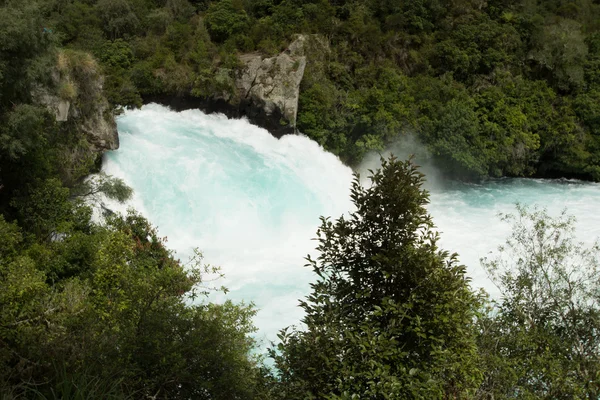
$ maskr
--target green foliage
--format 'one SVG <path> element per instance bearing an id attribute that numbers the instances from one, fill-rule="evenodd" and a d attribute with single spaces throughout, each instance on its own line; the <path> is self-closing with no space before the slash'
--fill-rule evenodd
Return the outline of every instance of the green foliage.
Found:
<path id="1" fill-rule="evenodd" d="M 121 38 L 127 36 L 132 35 L 140 28 L 140 21 L 132 8 L 130 2 L 123 0 L 98 0 L 95 6 L 102 23 L 102 28 L 107 36 L 111 39 Z"/>
<path id="2" fill-rule="evenodd" d="M 132 82 L 130 70 L 134 62 L 134 55 L 131 47 L 128 43 L 121 39 L 117 39 L 113 41 L 108 41 L 103 44 L 98 52 L 100 61 L 108 75 L 104 88 L 108 99 L 113 105 L 134 107 L 140 106 L 142 102 L 140 95 Z"/>
<path id="3" fill-rule="evenodd" d="M 75 188 L 73 192 L 75 196 L 86 198 L 97 203 L 101 201 L 101 197 L 102 195 L 109 199 L 115 200 L 122 203 L 131 198 L 133 191 L 122 179 L 113 177 L 105 174 L 104 172 L 100 172 L 100 173 L 87 179 L 80 185 Z"/>
<path id="4" fill-rule="evenodd" d="M 12 160 L 16 160 L 45 145 L 44 131 L 49 124 L 48 112 L 42 108 L 26 104 L 20 104 L 4 115 L 5 119 L 1 132 L 0 141 L 0 145 L 4 156 Z"/>
<path id="5" fill-rule="evenodd" d="M 166 8 L 171 14 L 175 19 L 185 21 L 191 17 L 194 13 L 194 8 L 188 0 L 166 0 Z"/>
<path id="6" fill-rule="evenodd" d="M 68 49 L 58 51 L 57 63 L 56 67 L 63 81 L 74 85 L 74 89 L 75 98 L 78 109 L 84 118 L 93 115 L 97 107 L 97 102 L 101 100 L 102 90 L 98 83 L 102 81 L 101 73 L 101 69 L 96 60 L 88 53 L 81 51 Z"/>
<path id="7" fill-rule="evenodd" d="M 244 9 L 242 8 L 240 3 L 237 3 L 232 0 L 220 0 L 211 4 L 206 14 L 205 20 L 207 27 L 212 39 L 217 42 L 223 42 L 233 35 L 244 32 L 248 28 L 249 20 Z"/>
<path id="8" fill-rule="evenodd" d="M 282 342 L 272 354 L 281 375 L 282 398 L 322 398 L 339 399 L 362 398 L 456 398 L 470 396 L 478 386 L 481 374 L 477 365 L 473 318 L 479 300 L 470 290 L 464 267 L 458 264 L 455 256 L 437 248 L 438 235 L 425 208 L 429 195 L 421 188 L 423 176 L 410 161 L 403 162 L 393 159 L 382 161 L 382 168 L 372 173 L 370 188 L 361 186 L 357 175 L 351 189 L 351 197 L 357 210 L 333 222 L 324 217 L 317 233 L 319 258 L 307 260 L 319 279 L 312 286 L 312 293 L 300 304 L 306 313 L 304 320 L 306 330 L 282 330 L 280 337 Z"/>
<path id="9" fill-rule="evenodd" d="M 63 46 L 93 52 L 100 60 L 105 78 L 104 90 L 115 110 L 142 105 L 143 97 L 190 95 L 203 98 L 226 98 L 234 107 L 241 99 L 234 82 L 244 65 L 236 61 L 239 54 L 258 51 L 269 56 L 283 52 L 297 33 L 318 35 L 308 37 L 306 52 L 308 62 L 300 94 L 297 128 L 351 165 L 357 165 L 369 151 L 379 151 L 411 134 L 424 144 L 436 162 L 454 176 L 470 179 L 492 176 L 563 176 L 597 180 L 600 167 L 600 146 L 595 134 L 594 93 L 600 89 L 599 5 L 588 0 L 539 2 L 521 0 L 499 1 L 456 1 L 422 0 L 406 2 L 376 1 L 167 0 L 163 1 L 141 0 L 64 1 L 36 0 L 44 5 L 41 15 L 29 1 L 18 7 L 11 1 L 5 27 L 6 61 L 16 54 L 21 65 L 0 61 L 0 78 L 9 73 L 11 84 L 29 85 L 31 75 L 40 77 L 41 59 L 35 62 L 40 48 L 61 39 Z M 56 33 L 34 32 L 33 25 L 51 26 Z M 21 96 L 28 91 L 6 87 L 1 92 Z M 66 86 L 60 90 L 64 98 L 72 98 L 76 93 Z"/>
<path id="10" fill-rule="evenodd" d="M 515 28 L 511 25 L 492 20 L 487 14 L 481 14 L 474 17 L 470 16 L 461 18 L 456 21 L 457 27 L 449 32 L 440 32 L 440 41 L 434 46 L 432 58 L 433 64 L 441 73 L 452 72 L 454 77 L 462 81 L 472 81 L 475 76 L 482 74 L 486 75 L 498 69 L 505 69 L 515 62 L 521 47 L 521 40 Z"/>
<path id="11" fill-rule="evenodd" d="M 128 43 L 121 39 L 106 42 L 101 48 L 99 59 L 106 67 L 128 69 L 132 64 L 133 58 L 134 58 L 132 50 Z"/>
<path id="12" fill-rule="evenodd" d="M 35 67 L 42 59 L 43 54 L 47 47 L 54 42 L 53 38 L 44 34 L 40 28 L 43 21 L 34 1 L 26 0 L 22 2 L 12 1 L 4 1 L 0 6 L 0 106 L 5 107 L 13 102 L 28 100 L 31 92 L 31 86 L 35 80 L 47 75 L 47 70 L 39 70 Z"/>
<path id="13" fill-rule="evenodd" d="M 250 354 L 255 342 L 251 339 L 253 306 L 228 302 L 220 305 L 208 303 L 204 296 L 216 290 L 210 276 L 220 277 L 219 269 L 202 265 L 198 256 L 186 266 L 175 259 L 153 227 L 140 215 L 111 216 L 103 226 L 92 222 L 92 211 L 81 198 L 99 201 L 100 194 L 123 202 L 132 192 L 122 181 L 102 174 L 83 181 L 92 166 L 88 144 L 76 121 L 98 111 L 96 102 L 102 98 L 101 73 L 108 74 L 104 86 L 114 105 L 138 105 L 142 103 L 132 78 L 141 76 L 160 87 L 175 91 L 189 84 L 192 68 L 179 64 L 203 56 L 201 64 L 211 66 L 213 50 L 203 25 L 178 24 L 164 31 L 156 57 L 150 43 L 129 41 L 140 27 L 151 4 L 141 1 L 62 2 L 6 1 L 0 5 L 0 184 L 0 398 L 135 398 L 152 396 L 161 398 L 268 399 L 268 374 Z M 80 116 L 58 124 L 42 99 L 55 95 L 76 105 Z M 186 1 L 170 1 L 165 5 L 174 20 L 187 20 L 191 9 Z M 141 60 L 151 66 L 144 71 L 137 58 L 144 51 L 153 58 Z M 58 51 L 53 47 L 59 38 L 72 47 Z M 166 79 L 156 78 L 156 68 L 165 68 L 169 74 Z M 181 49 L 181 44 L 207 43 L 199 53 L 200 46 Z M 89 55 L 89 50 L 99 55 L 100 65 Z M 235 64 L 229 60 L 224 61 L 229 68 Z M 143 74 L 133 74 L 137 67 Z"/>
<path id="14" fill-rule="evenodd" d="M 421 188 L 422 178 L 412 164 L 385 160 L 367 189 L 355 181 L 351 196 L 358 210 L 334 222 L 324 218 L 318 234 L 320 257 L 308 262 L 319 277 L 304 302 L 306 330 L 284 330 L 274 356 L 280 374 L 274 378 L 251 355 L 253 306 L 208 303 L 204 296 L 217 289 L 218 269 L 203 265 L 200 253 L 186 266 L 176 260 L 156 231 L 141 215 L 109 216 L 105 224 L 95 224 L 83 198 L 102 205 L 103 195 L 124 202 L 132 192 L 122 181 L 100 174 L 86 180 L 94 160 L 75 120 L 59 124 L 41 100 L 48 94 L 71 102 L 85 119 L 97 111 L 96 102 L 105 95 L 115 110 L 142 105 L 142 96 L 187 96 L 228 98 L 233 105 L 240 99 L 234 82 L 243 67 L 240 54 L 257 51 L 270 56 L 284 51 L 295 34 L 305 33 L 307 64 L 300 94 L 297 128 L 350 164 L 407 137 L 414 138 L 450 176 L 474 179 L 489 176 L 565 176 L 600 180 L 600 5 L 588 0 L 535 2 L 522 0 L 303 1 L 239 0 L 7 0 L 0 3 L 0 397 L 63 398 L 204 398 L 208 399 L 329 398 L 598 398 L 598 300 L 596 247 L 588 251 L 571 240 L 572 223 L 568 218 L 550 219 L 543 212 L 520 209 L 515 232 L 505 250 L 516 253 L 516 265 L 500 258 L 485 262 L 504 297 L 475 314 L 481 302 L 470 290 L 463 266 L 458 265 L 455 256 L 438 249 L 433 223 L 426 212 L 427 195 Z"/>
<path id="15" fill-rule="evenodd" d="M 453 161 L 450 165 L 451 170 L 460 176 L 462 169 L 473 173 L 482 176 L 487 175 L 489 162 L 487 159 L 488 155 L 484 148 L 480 135 L 482 128 L 476 112 L 474 102 L 470 99 L 459 100 L 453 99 L 444 105 L 442 113 L 431 130 L 434 136 L 427 139 L 431 146 L 435 155 L 448 157 Z"/>
<path id="16" fill-rule="evenodd" d="M 110 398 L 158 396 L 162 398 L 184 397 L 220 399 L 240 399 L 265 398 L 261 393 L 264 373 L 249 354 L 254 342 L 248 335 L 254 331 L 251 320 L 255 312 L 254 307 L 226 302 L 220 305 L 197 301 L 189 306 L 189 300 L 212 292 L 211 276 L 220 277 L 219 269 L 203 265 L 200 253 L 185 266 L 174 259 L 155 229 L 141 216 L 131 213 L 126 216 L 111 216 L 105 226 L 93 225 L 88 213 L 82 224 L 72 224 L 70 230 L 51 241 L 29 244 L 22 239 L 19 228 L 0 219 L 0 344 L 0 387 L 11 387 L 16 396 L 27 393 L 33 387 L 40 398 L 84 398 L 88 396 Z M 74 221 L 80 206 L 63 198 L 68 194 L 48 188 L 34 199 L 54 190 L 56 200 L 45 208 L 56 208 L 61 195 L 65 214 L 69 208 L 74 210 L 69 220 Z M 39 211 L 38 221 L 60 220 L 65 215 Z"/>
<path id="17" fill-rule="evenodd" d="M 577 97 L 574 105 L 576 114 L 587 127 L 594 136 L 600 135 L 600 84 L 598 89 L 594 89 Z"/>
<path id="18" fill-rule="evenodd" d="M 304 112 L 299 114 L 297 123 L 299 127 L 303 132 L 326 148 L 333 151 L 338 154 L 342 153 L 347 139 L 342 135 L 338 135 L 337 132 L 344 123 L 343 117 L 336 112 L 335 108 L 338 101 L 338 92 L 333 84 L 327 80 L 322 83 L 316 83 L 301 93 L 299 101 L 300 106 Z"/>
<path id="19" fill-rule="evenodd" d="M 547 25 L 539 32 L 539 36 L 533 36 L 534 43 L 533 48 L 530 54 L 531 59 L 535 60 L 541 68 L 550 72 L 555 80 L 558 87 L 562 89 L 576 88 L 582 85 L 584 80 L 584 73 L 583 64 L 588 51 L 581 30 L 581 25 L 575 21 L 566 19 Z"/>
<path id="20" fill-rule="evenodd" d="M 597 333 L 600 328 L 600 312 L 598 243 L 588 248 L 574 241 L 574 219 L 563 212 L 558 218 L 550 218 L 546 211 L 517 206 L 517 215 L 503 215 L 503 220 L 512 224 L 513 231 L 505 246 L 500 247 L 494 256 L 481 262 L 502 294 L 501 300 L 491 306 L 480 318 L 480 350 L 487 365 L 486 379 L 480 390 L 481 397 L 500 399 L 508 398 L 555 399 L 559 398 L 594 399 L 600 395 L 600 345 Z"/>
<path id="21" fill-rule="evenodd" d="M 58 179 L 52 178 L 27 188 L 27 193 L 14 199 L 11 205 L 17 209 L 17 214 L 21 223 L 24 228 L 33 233 L 40 239 L 45 240 L 50 240 L 56 235 L 62 233 L 72 214 L 72 204 L 68 201 L 69 197 L 69 189 L 64 187 Z"/>
<path id="22" fill-rule="evenodd" d="M 60 31 L 63 36 L 63 41 L 70 42 L 77 40 L 85 32 L 89 33 L 90 29 L 94 30 L 94 28 L 102 25 L 101 18 L 95 11 L 93 5 L 86 2 L 81 2 L 80 1 L 67 3 L 64 8 L 60 10 L 60 14 L 57 17 L 56 28 Z"/>
<path id="23" fill-rule="evenodd" d="M 70 82 L 66 81 L 68 82 L 63 82 L 60 86 L 58 92 L 59 97 L 63 100 L 70 101 L 74 101 L 77 97 L 77 89 L 73 82 Z"/>

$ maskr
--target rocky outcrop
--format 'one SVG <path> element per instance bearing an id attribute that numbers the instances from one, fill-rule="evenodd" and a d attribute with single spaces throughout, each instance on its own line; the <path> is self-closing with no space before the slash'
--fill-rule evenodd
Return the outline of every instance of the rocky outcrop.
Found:
<path id="1" fill-rule="evenodd" d="M 46 88 L 38 87 L 33 91 L 33 97 L 35 102 L 47 107 L 49 111 L 53 113 L 57 122 L 64 122 L 68 121 L 70 108 L 70 101 L 61 99 L 56 95 Z"/>
<path id="2" fill-rule="evenodd" d="M 103 78 L 95 61 L 88 53 L 59 53 L 56 69 L 51 73 L 52 87 L 39 87 L 34 90 L 33 96 L 39 104 L 44 105 L 55 114 L 56 121 L 60 123 L 73 122 L 77 128 L 86 138 L 92 152 L 100 152 L 117 149 L 119 145 L 117 126 L 108 102 L 103 94 Z"/>
<path id="3" fill-rule="evenodd" d="M 233 118 L 246 117 L 252 123 L 266 129 L 277 138 L 295 132 L 300 87 L 310 50 L 314 45 L 319 49 L 325 45 L 323 40 L 313 35 L 299 35 L 285 51 L 273 57 L 265 57 L 256 53 L 246 54 L 239 57 L 242 64 L 240 69 L 232 73 L 231 91 L 222 91 L 202 96 L 182 95 L 161 95 L 143 96 L 144 103 L 154 102 L 168 106 L 177 111 L 188 109 L 199 109 L 208 113 L 218 112 Z"/>
<path id="4" fill-rule="evenodd" d="M 71 102 L 49 94 L 39 97 L 39 102 L 49 108 L 55 115 L 56 121 L 63 123 L 69 121 L 74 121 L 78 126 L 80 132 L 84 134 L 90 145 L 90 151 L 99 152 L 118 149 L 119 145 L 119 141 L 116 122 L 108 110 L 109 108 L 108 102 L 103 98 L 97 103 L 97 107 L 91 114 L 82 117 L 82 113 L 76 104 L 72 106 Z"/>
<path id="5" fill-rule="evenodd" d="M 306 58 L 304 51 L 306 36 L 300 35 L 284 52 L 274 57 L 264 58 L 258 54 L 249 54 L 243 55 L 239 58 L 245 66 L 236 81 L 236 86 L 240 95 L 240 103 L 244 102 L 254 107 L 258 106 L 268 117 L 278 113 L 285 119 L 284 123 L 294 128 L 296 124 L 300 86 L 306 65 Z"/>
<path id="6" fill-rule="evenodd" d="M 102 94 L 103 79 L 101 77 L 94 83 L 96 96 L 95 106 L 84 115 L 81 110 L 76 109 L 72 116 L 78 115 L 82 115 L 80 128 L 85 135 L 93 151 L 117 150 L 119 146 L 119 140 L 117 126 L 112 111 L 108 102 Z"/>

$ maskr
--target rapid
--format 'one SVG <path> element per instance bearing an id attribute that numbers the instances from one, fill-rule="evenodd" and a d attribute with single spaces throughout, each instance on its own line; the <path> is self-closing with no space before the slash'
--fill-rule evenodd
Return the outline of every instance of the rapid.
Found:
<path id="1" fill-rule="evenodd" d="M 127 110 L 118 120 L 120 148 L 105 155 L 103 171 L 122 179 L 134 189 L 134 197 L 126 206 L 134 207 L 158 227 L 160 236 L 168 237 L 168 245 L 184 263 L 197 247 L 203 254 L 207 263 L 220 266 L 225 275 L 222 283 L 231 291 L 227 296 L 217 296 L 217 301 L 227 298 L 237 301 L 253 302 L 259 310 L 255 320 L 258 330 L 256 337 L 263 345 L 275 339 L 278 329 L 299 323 L 303 315 L 297 301 L 309 293 L 311 281 L 315 279 L 304 258 L 309 253 L 314 254 L 315 234 L 321 215 L 336 218 L 353 208 L 348 195 L 353 173 L 334 156 L 306 137 L 289 135 L 277 140 L 266 131 L 243 120 L 232 120 L 220 115 L 207 115 L 195 109 L 178 113 L 151 103 L 138 110 Z M 547 208 L 555 216 L 564 208 L 577 218 L 577 235 L 580 240 L 590 243 L 600 235 L 600 185 L 575 181 L 558 181 L 523 179 L 501 179 L 479 184 L 441 182 L 431 179 L 427 186 L 431 193 L 429 209 L 441 235 L 440 247 L 459 254 L 459 260 L 466 265 L 474 287 L 483 287 L 493 294 L 495 289 L 479 265 L 479 259 L 502 244 L 510 228 L 500 221 L 498 213 L 513 212 L 515 203 L 536 204 Z"/>

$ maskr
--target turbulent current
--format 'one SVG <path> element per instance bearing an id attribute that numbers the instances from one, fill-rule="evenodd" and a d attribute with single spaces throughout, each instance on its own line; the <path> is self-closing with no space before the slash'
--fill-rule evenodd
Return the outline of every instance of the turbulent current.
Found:
<path id="1" fill-rule="evenodd" d="M 299 322 L 303 315 L 297 301 L 309 292 L 309 284 L 314 278 L 309 268 L 304 267 L 306 254 L 313 252 L 316 242 L 312 241 L 321 215 L 336 218 L 351 209 L 349 194 L 352 171 L 308 138 L 290 135 L 277 140 L 266 131 L 243 120 L 230 120 L 220 115 L 209 115 L 193 110 L 177 113 L 157 105 L 147 105 L 140 110 L 128 111 L 118 119 L 121 148 L 106 155 L 103 170 L 124 180 L 136 191 L 131 204 L 159 228 L 160 236 L 168 236 L 168 244 L 184 262 L 196 247 L 204 253 L 206 263 L 221 266 L 225 276 L 223 284 L 231 290 L 227 297 L 237 301 L 254 302 L 260 311 L 255 319 L 259 340 L 274 340 L 279 329 Z M 476 185 L 449 183 L 430 185 L 431 201 L 429 209 L 440 232 L 442 248 L 459 253 L 461 263 L 466 264 L 475 285 L 495 292 L 479 265 L 479 259 L 502 243 L 510 231 L 497 217 L 498 212 L 512 212 L 516 202 L 545 206 L 554 216 L 564 208 L 577 217 L 577 232 L 580 240 L 590 242 L 600 235 L 600 185 L 566 181 L 507 179 Z"/>

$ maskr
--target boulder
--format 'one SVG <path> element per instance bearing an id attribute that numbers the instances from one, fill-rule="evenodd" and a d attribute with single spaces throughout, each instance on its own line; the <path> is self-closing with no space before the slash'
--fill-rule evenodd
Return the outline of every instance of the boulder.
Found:
<path id="1" fill-rule="evenodd" d="M 286 120 L 280 122 L 294 128 L 296 124 L 300 86 L 306 65 L 306 57 L 304 53 L 305 35 L 299 35 L 283 53 L 273 57 L 264 58 L 259 54 L 246 54 L 239 57 L 244 66 L 236 81 L 236 86 L 239 92 L 240 104 L 262 109 L 268 118 L 279 115 Z"/>

